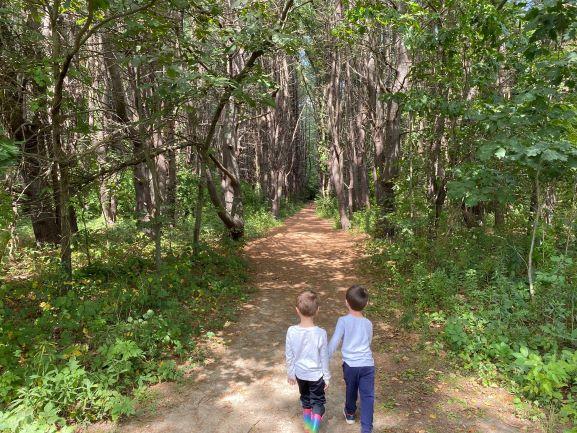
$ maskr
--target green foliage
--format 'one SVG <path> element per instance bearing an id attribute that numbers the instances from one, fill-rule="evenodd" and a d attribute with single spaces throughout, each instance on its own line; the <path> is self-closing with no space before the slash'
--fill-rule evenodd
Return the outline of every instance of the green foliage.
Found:
<path id="1" fill-rule="evenodd" d="M 0 191 L 0 263 L 2 262 L 3 254 L 10 237 L 10 235 L 7 229 L 11 221 L 12 208 L 11 197 L 3 191 Z M 8 139 L 0 124 L 0 174 L 1 176 L 8 166 L 13 163 L 18 152 L 18 149 L 13 141 Z"/>
<path id="2" fill-rule="evenodd" d="M 15 142 L 9 139 L 6 134 L 1 125 L 0 126 L 0 174 L 2 174 L 6 167 L 14 161 L 18 152 L 18 149 Z"/>
<path id="3" fill-rule="evenodd" d="M 522 387 L 522 389 L 530 398 L 537 399 L 545 403 L 552 402 L 563 402 L 567 388 L 577 385 L 577 350 L 563 350 L 560 355 L 554 354 L 549 354 L 544 357 L 534 352 L 530 351 L 526 346 L 522 346 L 519 351 L 513 354 L 519 377 L 518 379 Z M 574 392 L 575 388 L 570 390 Z"/>
<path id="4" fill-rule="evenodd" d="M 374 229 L 377 223 L 380 216 L 380 212 L 378 206 L 372 206 L 372 207 L 354 212 L 351 219 L 351 226 L 356 229 L 362 232 L 370 234 L 374 234 Z"/>
<path id="5" fill-rule="evenodd" d="M 319 216 L 323 218 L 331 219 L 338 223 L 340 217 L 339 216 L 337 201 L 335 197 L 327 196 L 320 196 L 315 199 L 315 205 L 316 211 Z"/>
<path id="6" fill-rule="evenodd" d="M 508 174 L 481 164 L 462 165 L 454 170 L 454 180 L 448 183 L 448 194 L 450 198 L 463 201 L 466 205 L 471 207 L 483 203 L 497 202 L 504 205 L 513 202 L 515 198 L 515 193 L 518 187 L 517 183 L 514 177 Z"/>
<path id="7" fill-rule="evenodd" d="M 0 264 L 2 261 L 3 255 L 7 245 L 10 239 L 9 227 L 13 219 L 12 212 L 12 208 L 11 197 L 3 191 L 0 191 Z"/>
<path id="8" fill-rule="evenodd" d="M 59 273 L 55 251 L 51 248 L 20 249 L 0 289 L 0 430 L 12 433 L 69 431 L 67 425 L 110 418 L 115 419 L 134 413 L 134 391 L 154 383 L 177 380 L 182 377 L 181 361 L 198 358 L 197 347 L 198 338 L 213 333 L 235 316 L 238 303 L 247 298 L 245 265 L 239 254 L 240 245 L 227 241 L 222 225 L 209 202 L 204 203 L 202 243 L 199 256 L 192 257 L 192 230 L 199 179 L 181 170 L 178 189 L 181 223 L 167 230 L 163 239 L 164 261 L 161 271 L 155 271 L 150 237 L 135 228 L 131 209 L 127 206 L 120 209 L 119 222 L 108 228 L 102 222 L 96 190 L 87 195 L 87 236 L 91 262 L 87 262 L 84 241 L 75 245 L 74 258 L 80 266 L 71 279 L 66 279 Z M 261 236 L 281 223 L 269 211 L 269 203 L 249 185 L 243 184 L 243 191 L 247 238 Z M 115 193 L 129 204 L 132 187 L 130 175 L 114 185 Z M 292 215 L 301 207 L 298 203 L 282 202 L 280 219 Z"/>
<path id="9" fill-rule="evenodd" d="M 576 422 L 577 406 L 577 352 L 575 348 L 577 315 L 574 306 L 577 299 L 576 282 L 577 269 L 571 256 L 555 255 L 555 249 L 543 243 L 539 247 L 539 266 L 541 270 L 537 275 L 537 297 L 532 300 L 528 297 L 524 275 L 524 261 L 516 254 L 515 237 L 501 238 L 480 230 L 458 230 L 449 237 L 441 236 L 433 240 L 406 232 L 393 244 L 380 241 L 372 241 L 371 249 L 375 266 L 383 266 L 389 276 L 389 283 L 398 291 L 399 301 L 404 313 L 400 321 L 406 326 L 421 328 L 441 342 L 444 346 L 464 368 L 477 372 L 485 383 L 491 383 L 499 379 L 509 384 L 518 393 L 541 407 L 555 406 L 565 418 Z M 389 303 L 392 298 L 384 292 L 377 297 L 387 297 Z"/>
<path id="10" fill-rule="evenodd" d="M 153 262 L 140 253 L 150 243 L 131 229 L 121 226 L 108 230 L 107 237 L 119 239 L 114 248 L 107 248 L 100 237 L 101 251 L 94 251 L 92 264 L 79 268 L 72 280 L 61 279 L 54 261 L 48 261 L 41 275 L 22 281 L 8 279 L 0 288 L 3 301 L 0 307 L 0 398 L 0 432 L 54 432 L 71 423 L 97 420 L 110 417 L 115 419 L 134 412 L 133 392 L 136 388 L 161 381 L 177 380 L 182 374 L 177 362 L 194 355 L 196 337 L 217 329 L 234 316 L 236 303 L 246 298 L 244 264 L 232 251 L 203 248 L 200 257 L 193 258 L 187 243 L 175 243 L 160 273 L 155 272 Z M 25 255 L 20 257 L 21 271 L 25 272 L 28 260 L 39 260 Z"/>

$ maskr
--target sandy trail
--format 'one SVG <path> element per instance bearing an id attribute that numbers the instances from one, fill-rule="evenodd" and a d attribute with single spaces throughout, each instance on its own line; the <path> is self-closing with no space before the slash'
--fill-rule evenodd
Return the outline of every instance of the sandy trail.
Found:
<path id="1" fill-rule="evenodd" d="M 126 433 L 303 433 L 297 388 L 287 385 L 284 363 L 284 340 L 287 327 L 297 322 L 294 312 L 294 299 L 298 292 L 306 288 L 312 288 L 320 293 L 322 302 L 318 323 L 331 334 L 338 316 L 345 313 L 343 298 L 345 289 L 353 283 L 371 284 L 367 276 L 359 275 L 357 263 L 362 255 L 360 237 L 334 230 L 329 222 L 316 217 L 313 207 L 306 207 L 265 238 L 254 241 L 246 249 L 254 284 L 259 289 L 251 303 L 244 305 L 239 320 L 222 333 L 222 342 L 214 356 L 214 362 L 200 369 L 184 385 L 167 385 L 162 392 L 160 405 L 154 412 L 131 419 L 115 431 Z M 450 384 L 444 383 L 439 376 L 428 374 L 432 365 L 424 365 L 418 352 L 413 351 L 401 333 L 386 323 L 375 323 L 375 355 L 377 362 L 377 400 L 375 416 L 375 432 L 451 433 L 456 432 L 479 433 L 538 431 L 527 423 L 511 415 L 510 395 L 498 390 L 490 391 L 454 376 Z M 333 376 L 327 397 L 327 411 L 321 432 L 330 433 L 359 432 L 359 423 L 349 427 L 342 419 L 344 389 L 340 355 L 333 358 L 331 368 Z M 415 372 L 412 378 L 402 374 L 407 371 Z M 425 390 L 418 389 L 423 384 L 431 384 Z"/>

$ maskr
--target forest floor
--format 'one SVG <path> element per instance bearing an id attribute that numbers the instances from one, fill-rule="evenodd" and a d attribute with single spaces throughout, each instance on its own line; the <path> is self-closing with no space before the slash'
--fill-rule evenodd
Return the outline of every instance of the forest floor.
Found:
<path id="1" fill-rule="evenodd" d="M 150 398 L 141 404 L 138 415 L 117 426 L 93 426 L 92 432 L 107 430 L 122 433 L 303 433 L 297 388 L 287 385 L 284 361 L 284 344 L 286 329 L 297 321 L 294 311 L 295 296 L 304 288 L 312 288 L 320 293 L 322 302 L 318 322 L 331 335 L 337 318 L 345 313 L 344 292 L 353 282 L 371 286 L 372 277 L 363 264 L 363 236 L 333 230 L 331 222 L 317 217 L 313 207 L 306 207 L 264 238 L 252 242 L 245 248 L 256 290 L 251 302 L 243 306 L 238 320 L 209 341 L 205 362 L 193 370 L 189 377 L 181 382 L 160 384 L 152 388 Z M 473 379 L 463 376 L 442 359 L 425 350 L 422 339 L 401 329 L 392 313 L 389 317 L 371 317 L 375 327 L 373 348 L 377 367 L 375 418 L 375 433 L 506 433 L 543 431 L 539 425 L 525 419 L 513 403 L 513 396 L 498 387 L 483 387 Z M 344 386 L 340 355 L 333 357 L 331 368 L 333 376 L 327 397 L 327 411 L 321 432 L 330 433 L 359 432 L 359 424 L 348 426 L 343 419 Z"/>

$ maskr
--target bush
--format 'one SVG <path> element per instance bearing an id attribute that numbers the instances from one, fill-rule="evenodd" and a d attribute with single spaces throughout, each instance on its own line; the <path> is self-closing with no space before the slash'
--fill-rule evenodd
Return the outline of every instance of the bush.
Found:
<path id="1" fill-rule="evenodd" d="M 245 286 L 246 278 L 244 262 L 232 251 L 204 248 L 199 257 L 193 257 L 187 244 L 173 244 L 172 254 L 167 257 L 160 273 L 156 271 L 149 254 L 141 254 L 147 242 L 136 233 L 131 242 L 123 241 L 123 247 L 95 254 L 91 265 L 80 268 L 70 281 L 47 267 L 45 273 L 31 280 L 15 280 L 0 286 L 3 302 L 0 306 L 0 431 L 13 433 L 67 431 L 65 427 L 74 423 L 120 417 L 134 412 L 133 393 L 136 388 L 161 381 L 178 379 L 181 375 L 176 362 L 191 355 L 195 348 L 195 337 L 218 329 L 234 316 L 236 304 L 247 297 Z M 127 227 L 119 227 L 124 233 Z"/>
<path id="2" fill-rule="evenodd" d="M 516 392 L 542 407 L 556 407 L 565 418 L 577 423 L 577 353 L 575 349 L 577 312 L 573 307 L 577 298 L 576 284 L 577 268 L 571 256 L 559 256 L 547 245 L 540 249 L 536 282 L 537 296 L 532 300 L 529 295 L 526 280 L 526 269 L 517 252 L 520 248 L 516 238 L 499 238 L 480 229 L 460 230 L 456 229 L 448 236 L 429 237 L 420 231 L 405 231 L 399 234 L 395 243 L 372 240 L 370 248 L 374 265 L 387 269 L 388 278 L 404 311 L 401 322 L 408 326 L 423 326 L 434 335 L 464 368 L 474 371 L 487 383 L 500 379 L 510 384 Z M 377 296 L 388 296 L 383 291 Z"/>
<path id="3" fill-rule="evenodd" d="M 338 223 L 340 218 L 339 215 L 337 202 L 335 197 L 327 196 L 320 196 L 315 199 L 315 205 L 316 211 L 319 216 L 323 218 L 331 219 Z"/>

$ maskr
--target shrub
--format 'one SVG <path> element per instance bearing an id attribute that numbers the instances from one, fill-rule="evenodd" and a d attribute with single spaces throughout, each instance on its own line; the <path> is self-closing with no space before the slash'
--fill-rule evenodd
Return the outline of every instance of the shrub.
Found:
<path id="1" fill-rule="evenodd" d="M 323 218 L 331 219 L 338 223 L 339 219 L 339 215 L 337 202 L 335 197 L 327 196 L 320 196 L 315 199 L 315 203 L 316 211 L 319 216 Z"/>
<path id="2" fill-rule="evenodd" d="M 577 312 L 573 307 L 577 298 L 576 283 L 577 268 L 571 256 L 558 256 L 548 245 L 543 251 L 539 250 L 536 284 L 537 293 L 534 299 L 530 298 L 526 282 L 526 269 L 517 252 L 519 247 L 515 238 L 504 239 L 485 232 L 481 229 L 461 230 L 456 229 L 448 236 L 429 237 L 423 233 L 408 231 L 400 233 L 395 243 L 373 240 L 369 249 L 373 255 L 372 261 L 376 266 L 384 268 L 404 311 L 401 323 L 408 326 L 440 326 L 440 332 L 433 333 L 450 353 L 464 368 L 475 371 L 484 382 L 492 382 L 499 378 L 510 384 L 518 394 L 541 406 L 558 408 L 562 416 L 577 423 L 577 353 L 575 349 Z M 379 296 L 386 296 L 385 292 L 380 292 Z"/>
<path id="3" fill-rule="evenodd" d="M 134 405 L 132 395 L 135 388 L 160 381 L 177 379 L 182 375 L 176 363 L 179 358 L 189 356 L 194 349 L 194 337 L 208 331 L 217 329 L 233 316 L 236 304 L 246 298 L 244 262 L 232 251 L 204 248 L 199 257 L 191 258 L 189 246 L 175 245 L 171 256 L 167 256 L 161 272 L 156 272 L 151 261 L 142 257 L 138 238 L 135 246 L 127 242 L 122 250 L 100 255 L 91 265 L 80 269 L 72 280 L 64 279 L 56 273 L 46 273 L 30 281 L 14 281 L 0 286 L 4 304 L 0 304 L 0 366 L 0 431 L 12 433 L 70 431 L 66 426 L 79 422 L 119 417 L 133 413 Z"/>

